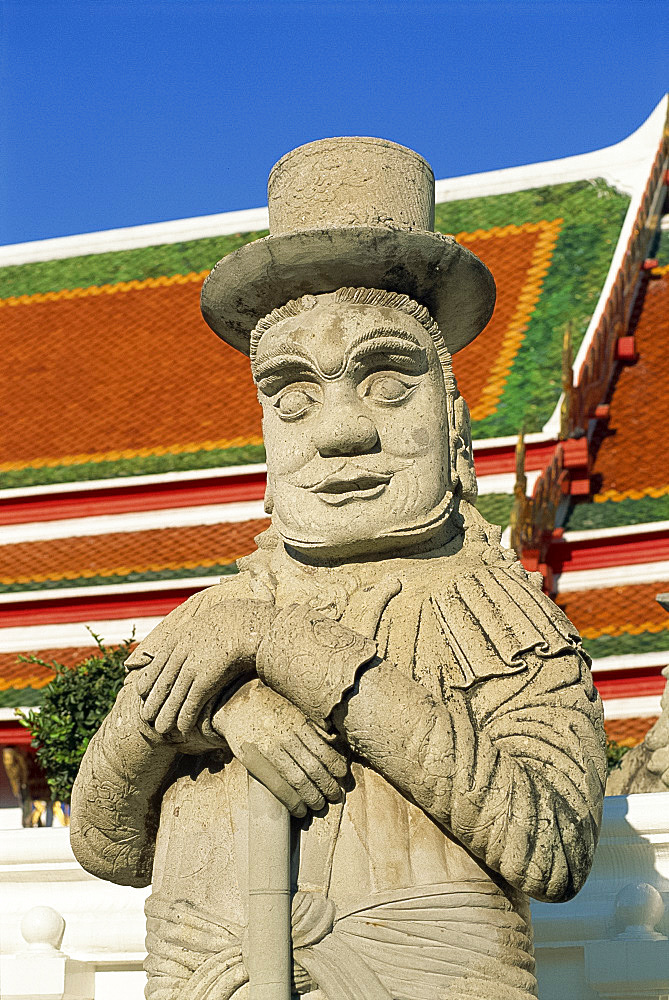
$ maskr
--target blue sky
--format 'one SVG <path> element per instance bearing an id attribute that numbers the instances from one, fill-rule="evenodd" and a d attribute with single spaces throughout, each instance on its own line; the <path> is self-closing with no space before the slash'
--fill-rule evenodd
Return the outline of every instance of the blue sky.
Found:
<path id="1" fill-rule="evenodd" d="M 669 88 L 669 10 L 666 0 L 237 0 L 0 0 L 2 58 L 0 73 L 0 243 L 9 243 L 263 205 L 267 175 L 274 161 L 295 145 L 328 135 L 355 134 L 384 136 L 414 148 L 430 161 L 438 178 L 589 151 L 618 141 L 637 128 Z"/>

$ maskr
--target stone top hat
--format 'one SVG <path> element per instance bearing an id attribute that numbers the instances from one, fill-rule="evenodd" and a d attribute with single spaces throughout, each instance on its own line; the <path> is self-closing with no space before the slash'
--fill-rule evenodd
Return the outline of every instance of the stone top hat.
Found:
<path id="1" fill-rule="evenodd" d="M 345 286 L 363 286 L 405 293 L 427 307 L 440 327 L 450 352 L 454 353 L 470 343 L 489 321 L 495 303 L 495 285 L 491 273 L 479 259 L 449 236 L 434 233 L 434 174 L 425 160 L 406 147 L 378 138 L 344 137 L 319 140 L 288 152 L 272 169 L 267 186 L 271 235 L 248 244 L 220 260 L 203 284 L 201 303 L 204 319 L 223 340 L 248 355 L 250 335 L 257 322 L 273 309 L 300 295 L 330 292 Z"/>

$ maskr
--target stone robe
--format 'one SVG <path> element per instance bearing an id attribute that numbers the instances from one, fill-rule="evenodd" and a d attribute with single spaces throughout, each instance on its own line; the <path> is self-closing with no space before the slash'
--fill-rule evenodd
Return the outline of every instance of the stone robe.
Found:
<path id="1" fill-rule="evenodd" d="M 374 768 L 363 754 L 352 750 L 350 782 L 343 803 L 293 824 L 294 868 L 293 940 L 296 990 L 327 1000 L 520 1000 L 536 995 L 528 895 L 560 902 L 576 893 L 590 870 L 600 819 L 605 770 L 602 712 L 577 631 L 511 554 L 498 546 L 499 532 L 464 502 L 450 541 L 437 551 L 323 569 L 292 560 L 270 529 L 257 552 L 240 562 L 241 573 L 207 592 L 211 614 L 219 601 L 244 597 L 272 599 L 278 607 L 306 602 L 337 619 L 357 589 L 396 573 L 403 588 L 384 610 L 377 634 L 379 655 L 416 682 L 416 705 L 370 704 L 364 729 L 351 745 L 369 747 Z M 147 903 L 148 1000 L 242 1000 L 247 978 L 244 966 L 247 856 L 247 782 L 244 768 L 228 753 L 179 758 L 163 787 L 153 869 L 153 893 Z M 111 816 L 107 828 L 84 831 L 94 855 L 107 857 L 106 877 L 124 882 L 123 868 L 133 864 L 131 847 L 119 865 Z M 106 740 L 91 743 L 89 771 L 116 787 L 132 784 Z M 414 712 L 421 733 L 420 765 L 399 745 Z M 126 833 L 141 840 L 145 868 L 153 837 L 150 821 L 146 830 Z M 122 697 L 133 697 L 131 674 Z"/>

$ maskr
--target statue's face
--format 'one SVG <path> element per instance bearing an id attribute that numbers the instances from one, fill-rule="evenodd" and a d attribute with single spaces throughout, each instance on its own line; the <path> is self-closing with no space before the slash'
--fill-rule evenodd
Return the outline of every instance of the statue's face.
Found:
<path id="1" fill-rule="evenodd" d="M 334 303 L 331 296 L 321 296 L 315 308 L 275 324 L 261 338 L 253 368 L 263 410 L 263 430 L 267 455 L 268 487 L 274 503 L 273 520 L 283 538 L 299 550 L 316 547 L 332 556 L 374 551 L 388 547 L 387 538 L 401 527 L 426 522 L 450 489 L 448 433 L 442 372 L 432 339 L 418 321 L 391 307 Z"/>

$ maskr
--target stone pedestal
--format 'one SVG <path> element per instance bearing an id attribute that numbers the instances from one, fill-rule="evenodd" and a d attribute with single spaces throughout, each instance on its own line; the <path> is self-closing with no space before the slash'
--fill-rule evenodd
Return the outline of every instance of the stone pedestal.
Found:
<path id="1" fill-rule="evenodd" d="M 92 964 L 71 960 L 60 948 L 65 928 L 65 921 L 57 911 L 46 905 L 32 908 L 24 917 L 21 923 L 21 932 L 26 945 L 25 949 L 16 955 L 3 957 L 1 974 L 2 984 L 2 997 L 6 1000 L 93 1000 L 95 993 L 95 970 Z"/>
<path id="2" fill-rule="evenodd" d="M 657 889 L 645 882 L 633 882 L 623 887 L 616 897 L 615 910 L 615 922 L 620 931 L 613 940 L 590 941 L 585 948 L 585 962 L 587 978 L 592 988 L 605 1000 L 669 1000 L 669 940 L 655 929 L 665 915 L 665 904 Z"/>

